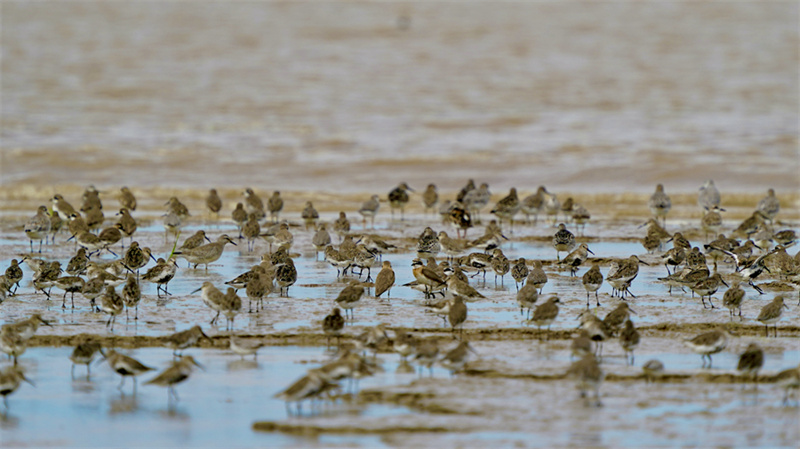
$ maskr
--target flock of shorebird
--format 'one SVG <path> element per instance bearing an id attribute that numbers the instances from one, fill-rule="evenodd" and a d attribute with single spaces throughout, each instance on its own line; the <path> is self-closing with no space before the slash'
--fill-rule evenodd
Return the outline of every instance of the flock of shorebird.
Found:
<path id="1" fill-rule="evenodd" d="M 636 254 L 614 262 L 605 278 L 597 261 L 590 261 L 591 248 L 566 227 L 571 222 L 579 234 L 591 217 L 586 208 L 569 198 L 562 202 L 544 187 L 520 200 L 514 187 L 489 212 L 495 216 L 485 227 L 483 236 L 468 241 L 466 231 L 480 222 L 480 213 L 492 200 L 487 183 L 476 187 L 471 179 L 453 200 L 441 201 L 433 183 L 421 194 L 426 213 L 437 209 L 444 222 L 455 229 L 456 238 L 427 226 L 418 238 L 411 269 L 415 280 L 404 285 L 424 293 L 427 306 L 442 317 L 460 343 L 449 351 L 440 350 L 437 337 L 421 338 L 396 328 L 391 336 L 383 324 L 368 329 L 348 343 L 340 343 L 346 323 L 371 287 L 375 297 L 389 296 L 396 280 L 391 262 L 381 260 L 381 254 L 396 247 L 372 234 L 355 239 L 345 211 L 332 223 L 321 223 L 312 202 L 308 201 L 301 214 L 306 230 L 313 230 L 312 245 L 337 271 L 337 277 L 349 275 L 351 279 L 334 300 L 336 307 L 322 321 L 322 330 L 329 340 L 337 338 L 338 354 L 332 362 L 312 370 L 277 395 L 289 404 L 322 397 L 339 387 L 339 380 L 366 377 L 381 369 L 375 359 L 362 355 L 367 349 L 376 352 L 390 344 L 406 364 L 409 357 L 422 369 L 438 363 L 456 373 L 477 353 L 463 338 L 463 328 L 468 316 L 468 303 L 485 298 L 470 282 L 470 278 L 493 271 L 495 278 L 510 274 L 514 278 L 521 315 L 527 308 L 526 322 L 547 329 L 559 317 L 559 295 L 538 302 L 548 278 L 541 260 L 507 259 L 501 248 L 506 238 L 502 226 L 512 227 L 519 212 L 535 224 L 542 213 L 555 224 L 564 216 L 552 238 L 557 260 L 544 262 L 574 277 L 584 262 L 594 262 L 582 277 L 587 303 L 580 317 L 580 332 L 572 341 L 571 352 L 579 358 L 566 373 L 577 380 L 583 396 L 593 389 L 596 405 L 604 374 L 601 366 L 603 342 L 617 335 L 630 365 L 641 338 L 630 316 L 630 288 L 643 262 Z M 249 187 L 230 215 L 238 230 L 238 239 L 225 233 L 212 242 L 201 229 L 177 246 L 178 235 L 191 213 L 176 196 L 167 200 L 164 220 L 165 238 L 176 238 L 171 255 L 156 261 L 150 250 L 134 242 L 136 198 L 126 186 L 119 190 L 119 220 L 106 228 L 99 192 L 91 186 L 84 193 L 79 211 L 58 194 L 51 199 L 51 208 L 42 205 L 23 227 L 32 252 L 21 259 L 31 268 L 34 289 L 50 298 L 52 287 L 63 290 L 62 308 L 79 293 L 90 301 L 90 309 L 110 315 L 106 325 L 112 332 L 116 316 L 133 308 L 136 321 L 142 293 L 140 279 L 156 284 L 157 296 L 168 295 L 168 283 L 176 276 L 179 257 L 196 267 L 219 261 L 227 245 L 244 240 L 250 252 L 260 237 L 271 245 L 257 266 L 228 282 L 225 293 L 208 280 L 197 289 L 204 303 L 216 313 L 211 325 L 223 314 L 231 331 L 230 348 L 239 355 L 256 354 L 260 344 L 234 338 L 234 320 L 244 307 L 238 291 L 244 288 L 251 312 L 261 310 L 264 298 L 277 291 L 284 297 L 299 278 L 290 250 L 294 240 L 288 222 L 279 220 L 284 201 L 277 191 L 265 202 Z M 698 202 L 705 214 L 700 222 L 708 243 L 695 247 L 679 232 L 670 234 L 664 229 L 672 203 L 660 184 L 648 203 L 652 215 L 641 243 L 649 253 L 660 252 L 668 274 L 660 280 L 672 288 L 689 288 L 713 309 L 712 297 L 723 285 L 728 286 L 722 300 L 733 320 L 737 309 L 740 319 L 745 285 L 764 293 L 754 281 L 765 273 L 794 287 L 800 282 L 800 252 L 793 257 L 785 251 L 797 241 L 793 230 L 773 230 L 780 204 L 772 188 L 730 238 L 718 233 L 722 227 L 720 194 L 710 180 L 699 189 Z M 0 334 L 0 349 L 14 359 L 14 364 L 0 372 L 0 393 L 5 399 L 27 379 L 17 363 L 40 324 L 50 324 L 38 313 L 25 320 L 4 325 Z M 172 365 L 146 383 L 168 387 L 170 401 L 178 398 L 173 386 L 187 379 L 199 362 L 178 352 L 209 338 L 199 325 L 164 338 L 165 344 L 176 352 Z M 100 339 L 90 338 L 76 346 L 71 356 L 73 363 L 89 366 L 99 352 L 119 376 L 134 378 L 154 369 L 101 344 Z M 703 357 L 703 367 L 711 365 L 711 355 L 724 350 L 732 333 L 723 326 L 685 341 L 687 346 Z M 79 248 L 63 270 L 61 262 L 34 257 L 42 252 L 42 242 L 54 244 L 55 236 L 64 226 Z M 767 337 L 771 324 L 776 335 L 787 297 L 777 294 L 756 319 L 765 325 Z M 763 350 L 753 342 L 741 356 L 738 369 L 755 380 L 764 362 Z M 24 272 L 15 258 L 0 279 L 0 303 L 18 290 Z M 591 308 L 591 293 L 600 307 L 598 291 L 605 281 L 622 301 L 601 320 Z M 402 182 L 386 196 L 393 215 L 398 211 L 402 221 L 412 188 Z M 358 209 L 365 230 L 369 219 L 372 227 L 382 200 L 375 194 Z M 777 375 L 789 394 L 800 387 L 800 366 Z M 223 205 L 217 191 L 212 188 L 206 200 L 207 211 L 218 219 Z M 662 363 L 654 359 L 641 366 L 648 380 L 665 371 Z M 116 257 L 110 261 L 91 257 L 105 251 Z M 717 268 L 729 263 L 733 271 L 723 275 Z M 379 264 L 381 268 L 373 280 L 370 269 Z M 118 243 L 125 252 L 119 256 L 112 251 Z M 341 241 L 334 246 L 328 227 Z M 139 276 L 152 258 L 157 263 Z"/>

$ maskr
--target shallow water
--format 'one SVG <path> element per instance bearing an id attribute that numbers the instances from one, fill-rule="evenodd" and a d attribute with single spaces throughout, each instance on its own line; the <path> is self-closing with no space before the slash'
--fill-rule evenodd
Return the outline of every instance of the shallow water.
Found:
<path id="1" fill-rule="evenodd" d="M 798 144 L 798 96 L 797 5 L 791 2 L 753 3 L 650 2 L 631 8 L 624 4 L 567 2 L 433 4 L 397 2 L 370 4 L 282 3 L 183 4 L 111 3 L 99 8 L 89 3 L 15 2 L 4 6 L 2 24 L 2 187 L 59 185 L 221 187 L 250 185 L 270 190 L 366 192 L 406 180 L 418 189 L 432 181 L 452 191 L 470 177 L 486 181 L 498 192 L 512 186 L 531 189 L 540 184 L 576 191 L 635 191 L 662 181 L 672 191 L 692 192 L 709 177 L 723 190 L 745 191 L 769 185 L 783 191 L 800 190 Z"/>

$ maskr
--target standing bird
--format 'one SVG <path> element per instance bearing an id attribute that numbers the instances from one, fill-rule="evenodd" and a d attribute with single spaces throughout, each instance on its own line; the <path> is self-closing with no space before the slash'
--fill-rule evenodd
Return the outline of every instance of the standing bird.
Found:
<path id="1" fill-rule="evenodd" d="M 456 347 L 445 354 L 439 362 L 442 366 L 450 371 L 452 375 L 463 369 L 466 364 L 469 360 L 472 354 L 478 355 L 477 353 L 470 345 L 468 341 L 461 341 Z"/>
<path id="2" fill-rule="evenodd" d="M 256 215 L 257 219 L 259 220 L 263 219 L 266 215 L 264 209 L 264 204 L 262 200 L 259 195 L 254 192 L 252 188 L 247 188 L 241 193 L 245 198 L 244 204 L 248 215 L 252 214 Z"/>
<path id="3" fill-rule="evenodd" d="M 3 397 L 3 402 L 7 411 L 9 409 L 7 397 L 18 389 L 22 381 L 24 381 L 32 385 L 34 385 L 31 381 L 26 378 L 21 368 L 16 366 L 12 366 L 0 371 L 0 393 Z"/>
<path id="4" fill-rule="evenodd" d="M 606 281 L 618 292 L 623 300 L 626 292 L 632 296 L 634 296 L 629 290 L 631 282 L 637 277 L 639 270 L 639 264 L 650 265 L 640 260 L 636 255 L 632 255 L 627 259 L 622 261 L 618 269 L 607 276 Z"/>
<path id="5" fill-rule="evenodd" d="M 558 296 L 553 295 L 544 303 L 536 307 L 533 316 L 529 321 L 533 323 L 538 327 L 540 331 L 543 326 L 548 326 L 548 340 L 550 327 L 557 317 L 559 312 L 559 308 L 557 304 L 561 302 Z"/>
<path id="6" fill-rule="evenodd" d="M 124 238 L 126 237 L 132 240 L 132 236 L 138 228 L 138 225 L 135 219 L 131 215 L 129 210 L 125 208 L 122 208 L 117 215 L 121 215 L 120 216 L 119 222 L 121 226 L 120 230 Z"/>
<path id="7" fill-rule="evenodd" d="M 435 184 L 429 184 L 424 192 L 423 191 L 422 197 L 423 205 L 427 214 L 429 210 L 430 211 L 434 210 L 438 202 L 439 196 Z"/>
<path id="8" fill-rule="evenodd" d="M 516 297 L 517 301 L 520 306 L 520 314 L 523 315 L 523 309 L 527 309 L 526 319 L 530 319 L 531 310 L 538 300 L 538 292 L 536 287 L 529 282 L 523 285 L 518 291 Z"/>
<path id="9" fill-rule="evenodd" d="M 204 339 L 213 344 L 213 340 L 207 335 L 203 331 L 199 325 L 192 326 L 192 328 L 174 333 L 168 336 L 164 337 L 164 343 L 168 348 L 173 350 L 173 356 L 176 357 L 182 355 L 177 352 L 182 351 L 197 344 L 200 339 Z"/>
<path id="10" fill-rule="evenodd" d="M 314 207 L 311 201 L 307 201 L 303 210 L 301 213 L 301 217 L 305 223 L 306 231 L 312 227 L 316 226 L 316 224 L 319 219 L 319 213 Z"/>
<path id="11" fill-rule="evenodd" d="M 528 276 L 530 272 L 525 258 L 518 258 L 515 262 L 511 269 L 511 273 L 512 277 L 515 281 L 517 291 L 519 291 L 519 285 L 525 281 Z"/>
<path id="12" fill-rule="evenodd" d="M 76 346 L 69 357 L 72 362 L 71 377 L 74 378 L 74 371 L 75 365 L 80 364 L 86 365 L 86 379 L 89 380 L 90 374 L 90 366 L 95 358 L 95 354 L 101 350 L 101 346 L 99 342 L 90 338 L 84 341 L 83 341 Z"/>
<path id="13" fill-rule="evenodd" d="M 409 200 L 408 191 L 415 191 L 408 186 L 404 181 L 395 188 L 390 191 L 388 195 L 388 200 L 390 204 L 392 215 L 392 219 L 394 219 L 394 210 L 399 208 L 401 213 L 401 221 L 404 221 L 404 209 Z"/>
<path id="14" fill-rule="evenodd" d="M 778 295 L 767 305 L 763 306 L 757 320 L 765 325 L 766 337 L 770 336 L 768 330 L 770 324 L 774 324 L 775 336 L 777 338 L 777 323 L 781 317 L 783 308 L 789 309 L 784 303 L 784 295 Z"/>
<path id="15" fill-rule="evenodd" d="M 348 286 L 342 289 L 334 301 L 336 305 L 344 309 L 346 314 L 349 309 L 352 317 L 354 320 L 354 314 L 353 310 L 359 303 L 364 293 L 364 288 L 358 280 L 351 280 Z"/>
<path id="16" fill-rule="evenodd" d="M 589 308 L 589 301 L 590 293 L 594 292 L 596 299 L 596 307 L 600 306 L 599 302 L 598 291 L 603 283 L 603 276 L 600 270 L 599 264 L 594 263 L 590 269 L 583 275 L 582 280 L 583 285 L 587 293 L 587 308 Z"/>
<path id="17" fill-rule="evenodd" d="M 334 223 L 333 226 L 334 233 L 338 235 L 341 243 L 345 235 L 349 232 L 351 228 L 351 224 L 344 211 L 340 211 L 339 216 Z"/>
<path id="18" fill-rule="evenodd" d="M 709 235 L 713 235 L 717 234 L 722 226 L 722 218 L 719 212 L 724 210 L 714 206 L 705 213 L 701 220 L 701 228 L 705 231 L 707 240 Z"/>
<path id="19" fill-rule="evenodd" d="M 126 308 L 126 321 L 129 319 L 128 314 L 128 310 L 133 307 L 135 310 L 135 316 L 134 320 L 138 321 L 138 304 L 141 299 L 141 291 L 137 278 L 129 274 L 125 285 L 122 290 L 122 295 Z"/>
<path id="20" fill-rule="evenodd" d="M 757 210 L 771 223 L 780 211 L 780 203 L 776 196 L 773 188 L 769 188 L 766 196 L 759 201 L 757 205 Z"/>
<path id="21" fill-rule="evenodd" d="M 709 179 L 700 187 L 698 197 L 698 205 L 704 209 L 709 210 L 720 205 L 720 196 L 719 192 L 714 184 L 714 181 Z"/>
<path id="22" fill-rule="evenodd" d="M 594 390 L 595 406 L 602 406 L 599 396 L 599 388 L 604 378 L 604 374 L 596 357 L 592 353 L 584 356 L 581 360 L 574 362 L 567 371 L 567 376 L 577 381 L 581 394 L 582 399 L 587 397 L 587 390 Z"/>
<path id="23" fill-rule="evenodd" d="M 657 377 L 659 377 L 663 374 L 664 366 L 662 362 L 656 359 L 652 359 L 647 362 L 642 366 L 642 370 L 644 374 L 645 378 L 648 383 L 652 381 Z"/>
<path id="24" fill-rule="evenodd" d="M 221 198 L 218 194 L 216 189 L 212 188 L 206 197 L 205 201 L 206 207 L 208 211 L 212 218 L 217 219 L 221 210 L 223 206 Z"/>
<path id="25" fill-rule="evenodd" d="M 327 246 L 331 244 L 331 237 L 328 231 L 325 223 L 320 223 L 317 230 L 312 238 L 312 245 L 315 250 L 315 261 L 318 260 L 318 256 L 320 251 L 324 251 Z"/>
<path id="26" fill-rule="evenodd" d="M 30 242 L 31 253 L 33 253 L 33 240 L 39 240 L 39 248 L 38 252 L 41 253 L 42 240 L 46 240 L 51 228 L 51 221 L 46 206 L 42 205 L 37 209 L 37 213 L 27 221 L 24 227 L 24 231 Z"/>
<path id="27" fill-rule="evenodd" d="M 345 318 L 342 317 L 340 309 L 336 306 L 331 313 L 324 318 L 323 323 L 323 331 L 327 338 L 327 349 L 330 349 L 330 341 L 331 337 L 335 336 L 337 340 L 337 345 L 338 347 L 341 333 L 345 325 Z"/>
<path id="28" fill-rule="evenodd" d="M 566 224 L 562 223 L 558 225 L 558 230 L 553 237 L 552 243 L 557 252 L 557 259 L 560 260 L 560 252 L 567 252 L 572 251 L 576 245 L 575 236 L 566 228 Z"/>
<path id="29" fill-rule="evenodd" d="M 249 215 L 244 208 L 244 203 L 238 202 L 236 208 L 232 212 L 231 218 L 237 226 L 239 233 L 239 239 L 243 239 L 243 228 L 248 219 Z"/>
<path id="30" fill-rule="evenodd" d="M 466 321 L 468 312 L 466 304 L 463 297 L 457 295 L 453 298 L 448 315 L 448 321 L 451 327 L 451 332 L 455 339 L 455 331 L 456 327 L 461 326 L 460 333 L 463 339 L 463 323 Z"/>
<path id="31" fill-rule="evenodd" d="M 281 196 L 279 191 L 274 191 L 272 195 L 268 200 L 267 206 L 270 217 L 272 222 L 278 222 L 280 212 L 284 206 L 284 202 Z"/>
<path id="32" fill-rule="evenodd" d="M 165 295 L 171 295 L 167 290 L 168 283 L 173 279 L 177 271 L 177 265 L 175 257 L 171 257 L 166 262 L 163 258 L 159 258 L 156 262 L 156 265 L 150 268 L 142 277 L 142 279 L 157 285 L 157 296 L 160 297 L 160 293 L 163 291 Z"/>
<path id="33" fill-rule="evenodd" d="M 575 276 L 578 269 L 583 262 L 588 259 L 588 253 L 594 254 L 588 247 L 587 243 L 581 243 L 578 247 L 568 254 L 560 263 L 563 266 L 569 267 L 571 276 Z"/>
<path id="34" fill-rule="evenodd" d="M 255 245 L 255 241 L 259 236 L 261 232 L 261 228 L 257 218 L 257 214 L 249 213 L 247 221 L 242 228 L 242 235 L 246 240 L 248 248 L 248 252 L 253 252 Z"/>
<path id="35" fill-rule="evenodd" d="M 757 343 L 750 343 L 744 353 L 741 354 L 737 366 L 737 370 L 742 372 L 744 378 L 751 377 L 755 385 L 757 386 L 758 380 L 757 378 L 758 372 L 762 367 L 764 362 L 764 352 Z"/>
<path id="36" fill-rule="evenodd" d="M 723 306 L 727 307 L 729 310 L 731 321 L 733 321 L 734 311 L 738 309 L 738 314 L 741 321 L 741 306 L 745 296 L 745 291 L 740 287 L 740 282 L 736 281 L 730 287 L 724 294 L 723 299 Z"/>
<path id="37" fill-rule="evenodd" d="M 690 348 L 696 353 L 701 354 L 704 368 L 706 367 L 706 358 L 708 358 L 708 368 L 711 368 L 712 362 L 711 355 L 722 351 L 727 345 L 730 333 L 723 329 L 718 329 L 713 331 L 707 332 L 696 336 L 690 339 L 684 339 L 684 344 Z"/>
<path id="38" fill-rule="evenodd" d="M 534 215 L 534 224 L 538 223 L 538 215 L 542 210 L 544 206 L 545 196 L 547 193 L 545 186 L 538 186 L 537 192 L 526 197 L 522 201 L 520 207 L 521 211 L 526 215 L 526 220 L 530 225 L 530 215 Z"/>
<path id="39" fill-rule="evenodd" d="M 666 226 L 666 217 L 671 208 L 671 198 L 664 192 L 664 188 L 662 184 L 657 184 L 655 192 L 651 196 L 648 203 L 649 208 L 655 219 L 657 220 L 661 219 L 664 226 Z"/>
<path id="40" fill-rule="evenodd" d="M 622 302 L 613 310 L 607 314 L 603 321 L 609 330 L 611 334 L 615 333 L 629 320 L 631 312 L 635 314 L 627 302 Z"/>
<path id="41" fill-rule="evenodd" d="M 106 328 L 110 326 L 111 331 L 113 332 L 113 328 L 115 321 L 117 315 L 121 313 L 125 305 L 123 298 L 117 294 L 113 286 L 108 285 L 104 294 L 101 295 L 100 308 L 103 312 L 108 313 L 110 317 L 106 324 Z"/>
<path id="42" fill-rule="evenodd" d="M 124 186 L 120 188 L 119 201 L 121 207 L 132 211 L 136 210 L 137 205 L 137 201 L 134 195 L 128 187 Z"/>
<path id="43" fill-rule="evenodd" d="M 625 352 L 626 358 L 626 363 L 628 360 L 628 354 L 630 354 L 630 365 L 633 365 L 634 361 L 634 350 L 639 345 L 640 337 L 639 333 L 635 328 L 632 321 L 630 319 L 625 322 L 625 327 L 620 334 L 620 344 Z"/>
<path id="44" fill-rule="evenodd" d="M 479 224 L 481 223 L 480 212 L 491 200 L 491 192 L 489 191 L 489 187 L 487 183 L 482 183 L 479 187 L 470 191 L 463 197 L 461 201 L 465 206 L 467 211 L 471 216 L 475 217 L 475 223 Z"/>
<path id="45" fill-rule="evenodd" d="M 501 226 L 503 221 L 507 221 L 511 230 L 513 231 L 513 218 L 520 209 L 521 205 L 518 197 L 516 188 L 511 187 L 508 195 L 497 202 L 490 213 L 494 214 L 500 220 Z"/>
<path id="46" fill-rule="evenodd" d="M 134 394 L 135 396 L 137 383 L 136 380 L 136 376 L 154 370 L 154 368 L 145 365 L 132 357 L 119 353 L 115 350 L 111 349 L 104 354 L 107 361 L 112 370 L 119 374 L 123 380 L 117 388 L 121 390 L 124 384 L 126 377 L 132 377 L 134 384 Z"/>
<path id="47" fill-rule="evenodd" d="M 539 294 L 541 294 L 544 286 L 548 281 L 547 275 L 543 268 L 543 263 L 539 260 L 535 260 L 533 269 L 530 272 L 528 276 L 526 281 L 526 285 L 530 284 L 539 290 Z"/>
<path id="48" fill-rule="evenodd" d="M 433 296 L 433 289 L 446 285 L 446 281 L 434 270 L 425 266 L 420 259 L 414 259 L 412 262 L 412 272 L 418 283 L 424 286 L 425 290 L 425 298 L 427 299 Z"/>
<path id="49" fill-rule="evenodd" d="M 288 291 L 290 287 L 296 283 L 298 275 L 293 259 L 288 258 L 276 268 L 275 277 L 275 283 L 280 289 L 280 295 L 283 296 L 288 297 Z"/>
<path id="50" fill-rule="evenodd" d="M 385 292 L 387 293 L 387 297 L 390 297 L 390 291 L 395 282 L 395 274 L 389 261 L 382 261 L 382 267 L 375 279 L 375 297 L 378 298 Z"/>
<path id="51" fill-rule="evenodd" d="M 207 272 L 209 264 L 221 258 L 225 245 L 229 243 L 236 245 L 236 244 L 226 233 L 218 237 L 217 241 L 200 246 L 189 250 L 176 251 L 172 254 L 178 255 L 186 259 L 189 263 L 194 264 L 195 270 L 199 264 L 204 264 Z"/>
<path id="52" fill-rule="evenodd" d="M 359 211 L 363 218 L 363 223 L 362 227 L 366 228 L 366 220 L 369 216 L 371 223 L 371 227 L 374 228 L 374 220 L 377 213 L 380 207 L 379 199 L 378 195 L 372 195 L 372 197 L 368 200 L 363 203 Z"/>
<path id="53" fill-rule="evenodd" d="M 174 398 L 175 402 L 179 400 L 177 393 L 174 389 L 175 385 L 186 380 L 192 372 L 194 367 L 203 367 L 191 356 L 181 356 L 178 361 L 173 362 L 171 366 L 163 371 L 154 378 L 149 380 L 145 384 L 161 386 L 168 388 L 168 402 Z"/>

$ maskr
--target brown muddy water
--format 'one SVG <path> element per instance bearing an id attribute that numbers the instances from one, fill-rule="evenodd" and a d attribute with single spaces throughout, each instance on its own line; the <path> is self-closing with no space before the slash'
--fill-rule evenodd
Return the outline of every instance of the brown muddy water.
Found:
<path id="1" fill-rule="evenodd" d="M 1 15 L 0 140 L 0 269 L 29 253 L 23 223 L 57 192 L 77 207 L 87 184 L 100 188 L 108 225 L 115 217 L 119 187 L 127 184 L 139 198 L 137 242 L 164 258 L 174 248 L 163 232 L 164 201 L 178 196 L 192 212 L 179 240 L 202 228 L 213 238 L 237 232 L 229 216 L 246 186 L 265 198 L 279 189 L 287 202 L 282 216 L 291 222 L 299 278 L 286 297 L 270 296 L 264 312 L 239 314 L 233 332 L 241 338 L 265 342 L 256 361 L 230 352 L 224 320 L 211 327 L 212 313 L 192 291 L 208 280 L 219 286 L 256 264 L 269 247 L 261 240 L 251 254 L 244 244 L 230 247 L 208 270 L 188 268 L 182 259 L 168 299 L 158 299 L 153 285 L 144 283 L 138 322 L 119 315 L 113 333 L 79 294 L 74 309 L 34 291 L 28 266 L 18 292 L 0 304 L 0 324 L 42 313 L 53 326 L 40 328 L 19 362 L 35 385 L 22 384 L 0 416 L 2 447 L 151 446 L 229 447 L 722 446 L 795 447 L 800 438 L 799 407 L 783 405 L 775 374 L 800 364 L 800 327 L 797 282 L 767 272 L 756 280 L 764 295 L 748 287 L 742 320 L 730 321 L 726 308 L 704 309 L 691 292 L 667 292 L 660 252 L 647 254 L 640 241 L 654 184 L 663 183 L 673 202 L 666 229 L 683 232 L 695 246 L 705 243 L 695 194 L 705 180 L 713 177 L 722 194 L 723 232 L 729 233 L 749 216 L 768 188 L 775 188 L 782 207 L 773 228 L 800 231 L 800 154 L 798 150 L 798 7 L 796 3 L 579 3 L 191 3 L 3 2 Z M 389 301 L 366 297 L 344 332 L 349 338 L 376 324 L 439 339 L 443 351 L 455 346 L 449 327 L 425 307 L 422 293 L 399 285 L 410 281 L 417 236 L 425 226 L 455 232 L 421 208 L 420 192 L 433 181 L 444 199 L 452 199 L 468 178 L 489 183 L 495 202 L 516 186 L 522 198 L 543 183 L 562 200 L 571 196 L 593 214 L 583 237 L 607 276 L 612 260 L 636 254 L 646 262 L 631 287 L 633 320 L 643 336 L 632 366 L 626 364 L 617 338 L 605 343 L 600 408 L 587 405 L 565 373 L 571 363 L 569 345 L 587 300 L 580 279 L 556 268 L 550 223 L 516 224 L 501 248 L 508 257 L 543 260 L 549 279 L 543 295 L 558 294 L 564 304 L 551 329 L 541 331 L 520 316 L 513 279 L 471 281 L 488 299 L 470 303 L 464 334 L 479 355 L 454 377 L 440 366 L 420 374 L 385 346 L 376 354 L 383 371 L 343 390 L 338 399 L 291 416 L 274 395 L 307 371 L 331 359 L 320 324 L 347 280 L 315 255 L 299 213 L 310 199 L 328 223 L 346 210 L 355 235 L 376 234 L 399 247 L 386 255 L 398 275 Z M 136 394 L 102 361 L 70 374 L 69 352 L 78 339 L 90 334 L 160 370 L 173 358 L 162 337 L 199 323 L 213 339 L 187 351 L 205 366 L 176 388 L 181 401 L 169 407 L 165 390 L 139 382 Z M 737 334 L 708 369 L 681 340 L 725 324 Z M 757 390 L 736 371 L 739 354 L 754 341 L 766 352 Z M 775 337 L 766 338 L 756 315 L 777 293 L 789 297 Z M 391 220 L 385 194 L 402 180 L 414 187 L 404 222 Z M 66 264 L 76 249 L 63 233 L 38 256 Z M 383 199 L 375 228 L 363 228 L 357 210 L 372 193 Z M 219 221 L 205 214 L 204 196 L 214 186 L 225 202 Z M 667 370 L 656 383 L 645 384 L 640 366 L 657 357 Z M 602 317 L 620 302 L 604 284 L 597 313 Z M 738 277 L 725 262 L 719 268 L 728 283 Z M 720 306 L 724 287 L 712 300 Z"/>

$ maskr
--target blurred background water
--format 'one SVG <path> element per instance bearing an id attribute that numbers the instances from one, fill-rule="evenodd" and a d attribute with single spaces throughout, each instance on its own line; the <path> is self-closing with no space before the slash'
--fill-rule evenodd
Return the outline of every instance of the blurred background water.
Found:
<path id="1" fill-rule="evenodd" d="M 0 187 L 56 185 L 215 187 L 250 185 L 262 189 L 367 191 L 406 181 L 419 188 L 430 181 L 454 190 L 470 176 L 489 183 L 497 193 L 511 186 L 545 185 L 576 191 L 648 191 L 659 181 L 672 191 L 693 191 L 707 178 L 714 178 L 721 190 L 760 191 L 771 185 L 779 191 L 800 189 L 798 144 L 798 4 L 793 2 L 617 2 L 447 3 L 135 2 L 4 2 L 2 6 L 2 105 Z"/>

